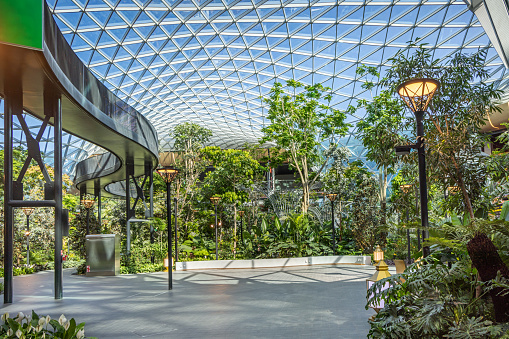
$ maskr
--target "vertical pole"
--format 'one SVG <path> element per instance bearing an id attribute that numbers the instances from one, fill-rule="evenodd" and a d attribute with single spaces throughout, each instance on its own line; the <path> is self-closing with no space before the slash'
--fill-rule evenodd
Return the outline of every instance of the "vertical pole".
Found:
<path id="1" fill-rule="evenodd" d="M 241 241 L 242 245 L 244 245 L 243 236 L 243 216 L 241 216 L 241 223 L 240 227 L 241 237 Z"/>
<path id="2" fill-rule="evenodd" d="M 27 217 L 27 257 L 26 262 L 27 260 L 27 265 L 31 264 L 30 263 L 30 240 L 29 242 L 30 234 L 30 230 L 29 223 L 30 215 L 25 216 Z"/>
<path id="3" fill-rule="evenodd" d="M 86 235 L 89 235 L 90 233 L 90 208 L 87 208 L 86 225 Z"/>
<path id="4" fill-rule="evenodd" d="M 331 204 L 332 220 L 332 229 L 333 251 L 333 255 L 336 255 L 336 240 L 335 231 L 335 227 L 334 222 L 335 224 L 334 209 L 334 201 L 331 200 Z"/>
<path id="5" fill-rule="evenodd" d="M 49 99 L 51 99 L 51 104 L 54 121 L 54 186 L 55 208 L 55 245 L 54 262 L 55 270 L 54 275 L 55 295 L 55 299 L 63 299 L 63 276 L 62 257 L 63 235 L 63 221 L 62 190 L 62 117 L 61 100 L 59 97 L 52 95 L 47 99 L 45 94 L 45 102 Z"/>
<path id="6" fill-rule="evenodd" d="M 418 154 L 419 176 L 420 202 L 421 200 L 421 223 L 423 235 L 423 243 L 428 237 L 428 200 L 426 176 L 426 163 L 425 158 L 424 135 L 424 123 L 423 125 L 424 111 L 417 111 L 415 113 L 417 124 L 417 146 Z M 430 252 L 430 248 L 426 245 L 423 249 L 423 257 L 429 256 Z"/>
<path id="7" fill-rule="evenodd" d="M 174 232 L 175 250 L 175 262 L 178 262 L 178 238 L 177 232 L 178 228 L 177 215 L 177 207 L 178 209 L 177 202 L 177 198 L 174 198 L 174 217 L 175 221 L 174 222 L 175 226 Z"/>
<path id="8" fill-rule="evenodd" d="M 149 171 L 149 218 L 153 218 L 153 173 L 151 169 Z M 150 243 L 153 244 L 155 240 L 154 237 L 154 227 L 151 221 L 150 226 Z M 151 261 L 152 265 L 155 261 L 155 258 L 153 254 L 151 257 Z"/>
<path id="9" fill-rule="evenodd" d="M 127 260 L 130 260 L 130 243 L 131 239 L 130 228 L 131 208 L 130 203 L 131 203 L 130 188 L 130 173 L 131 175 L 130 166 L 131 166 L 129 162 L 127 162 L 126 165 L 126 179 L 125 183 L 126 209 L 126 244 Z"/>
<path id="10" fill-rule="evenodd" d="M 215 204 L 215 250 L 216 260 L 218 260 L 218 232 L 217 227 L 218 229 L 217 216 L 217 204 Z"/>
<path id="11" fill-rule="evenodd" d="M 407 242 L 408 258 L 408 262 L 410 265 L 411 255 L 411 246 L 410 231 L 408 227 L 409 217 L 409 213 L 408 208 L 407 206 L 406 213 L 406 218 L 407 226 L 406 224 L 407 231 L 406 229 L 407 237 Z"/>
<path id="12" fill-rule="evenodd" d="M 21 86 L 19 82 L 19 77 L 13 75 L 10 82 L 6 83 L 4 102 L 4 176 L 5 180 L 4 193 L 4 303 L 12 303 L 13 299 L 13 209 L 9 204 L 13 197 L 13 183 L 12 179 L 13 173 L 13 154 L 12 149 L 13 145 L 12 136 L 12 132 L 13 114 L 22 115 L 22 99 Z"/>
<path id="13" fill-rule="evenodd" d="M 102 208 L 101 195 L 101 191 L 100 186 L 97 193 L 98 207 L 98 217 L 99 229 L 102 230 Z"/>
<path id="14" fill-rule="evenodd" d="M 167 185 L 167 215 L 168 221 L 167 219 L 168 251 L 168 272 L 169 286 L 169 290 L 172 290 L 172 240 L 171 217 L 171 184 L 168 180 Z"/>

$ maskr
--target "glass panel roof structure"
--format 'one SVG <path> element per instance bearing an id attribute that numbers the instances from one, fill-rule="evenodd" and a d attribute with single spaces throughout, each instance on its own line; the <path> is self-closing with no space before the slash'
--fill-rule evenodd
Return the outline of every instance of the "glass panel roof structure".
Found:
<path id="1" fill-rule="evenodd" d="M 488 48 L 487 66 L 491 69 L 491 80 L 506 88 L 507 70 L 476 17 L 462 0 L 360 1 L 318 1 L 174 0 L 48 0 L 49 5 L 62 32 L 77 55 L 108 88 L 148 118 L 158 131 L 161 151 L 172 151 L 172 141 L 169 134 L 173 127 L 189 120 L 211 129 L 214 134 L 210 144 L 228 148 L 238 148 L 247 143 L 256 143 L 262 135 L 260 130 L 268 121 L 260 97 L 267 95 L 274 82 L 295 79 L 307 84 L 321 83 L 332 88 L 334 95 L 332 103 L 336 109 L 345 109 L 356 98 L 368 98 L 354 70 L 361 64 L 379 66 L 382 72 L 388 65 L 387 60 L 399 50 L 407 47 L 407 42 L 418 37 L 432 49 L 435 57 L 444 58 L 458 51 L 466 53 Z M 95 152 L 94 147 L 83 141 L 79 146 L 70 137 L 68 146 L 84 150 L 67 159 L 66 169 L 70 171 L 76 162 Z M 354 157 L 364 160 L 364 149 L 355 136 L 354 126 L 341 143 L 351 149 Z M 347 121 L 354 125 L 363 116 L 361 111 L 357 116 L 348 116 Z"/>

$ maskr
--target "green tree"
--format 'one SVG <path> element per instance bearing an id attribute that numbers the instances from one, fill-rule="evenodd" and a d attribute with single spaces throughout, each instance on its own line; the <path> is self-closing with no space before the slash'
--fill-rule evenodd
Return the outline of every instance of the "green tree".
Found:
<path id="1" fill-rule="evenodd" d="M 171 136 L 174 140 L 174 148 L 178 156 L 175 159 L 175 164 L 182 170 L 175 183 L 176 194 L 179 204 L 179 215 L 183 218 L 184 224 L 184 228 L 187 235 L 187 224 L 193 220 L 194 213 L 192 205 L 197 193 L 197 183 L 200 175 L 205 169 L 204 162 L 201 161 L 201 150 L 212 136 L 212 131 L 195 123 L 186 122 L 176 126 L 171 133 Z"/>
<path id="2" fill-rule="evenodd" d="M 428 175 L 441 181 L 450 186 L 458 186 L 462 192 L 464 208 L 473 219 L 474 209 L 471 203 L 479 193 L 483 185 L 479 175 L 483 160 L 479 150 L 485 141 L 480 134 L 480 127 L 485 123 L 486 115 L 492 112 L 501 110 L 496 106 L 496 100 L 500 98 L 500 91 L 496 90 L 495 84 L 488 84 L 484 82 L 489 76 L 489 70 L 484 67 L 487 50 L 481 50 L 470 55 L 458 53 L 441 63 L 439 59 L 432 59 L 432 50 L 422 45 L 417 46 L 413 43 L 413 53 L 408 54 L 406 49 L 399 52 L 389 61 L 393 66 L 389 68 L 380 85 L 388 87 L 391 92 L 395 93 L 398 86 L 408 80 L 422 78 L 431 78 L 440 82 L 440 88 L 427 108 L 427 118 L 424 122 L 425 126 L 426 156 Z M 415 131 L 413 118 L 408 123 L 408 130 Z M 406 156 L 410 159 L 416 158 Z"/>
<path id="3" fill-rule="evenodd" d="M 349 124 L 345 123 L 346 114 L 329 106 L 332 96 L 329 92 L 330 88 L 324 87 L 320 84 L 305 86 L 301 83 L 294 80 L 289 80 L 285 89 L 279 82 L 273 84 L 269 97 L 262 100 L 269 106 L 267 117 L 272 123 L 262 129 L 264 136 L 260 142 L 274 142 L 279 152 L 278 159 L 283 160 L 289 160 L 291 166 L 297 171 L 303 191 L 302 204 L 302 212 L 306 214 L 309 206 L 310 189 L 319 176 L 318 175 L 325 166 L 326 161 L 321 164 L 321 169 L 316 173 L 312 173 L 311 167 L 318 164 L 320 158 L 318 148 L 319 144 L 325 140 L 333 141 L 334 136 L 344 136 L 348 130 Z"/>
<path id="4" fill-rule="evenodd" d="M 204 181 L 203 190 L 203 197 L 207 199 L 213 196 L 221 196 L 221 202 L 227 204 L 231 204 L 233 207 L 234 234 L 236 234 L 237 224 L 237 204 L 247 200 L 247 193 L 241 187 L 249 187 L 254 183 L 258 176 L 263 174 L 264 168 L 251 155 L 249 151 L 232 149 L 222 150 L 218 147 L 205 147 L 202 151 L 205 158 L 210 165 L 214 167 L 214 170 L 208 173 Z M 234 249 L 236 246 L 236 239 L 234 239 Z"/>
<path id="5" fill-rule="evenodd" d="M 347 109 L 352 115 L 362 108 L 366 110 L 366 114 L 364 118 L 357 123 L 357 134 L 367 151 L 366 156 L 367 159 L 375 162 L 379 170 L 380 184 L 380 191 L 379 195 L 382 215 L 382 224 L 386 223 L 388 175 L 394 172 L 394 168 L 398 161 L 398 159 L 394 151 L 395 146 L 404 142 L 404 138 L 400 134 L 404 116 L 403 117 L 404 108 L 398 99 L 394 98 L 391 92 L 386 90 L 382 90 L 379 95 L 373 96 L 373 91 L 376 85 L 373 81 L 374 78 L 379 79 L 379 74 L 376 67 L 362 65 L 357 68 L 356 73 L 361 77 L 365 77 L 366 81 L 361 86 L 370 92 L 371 96 L 371 102 L 364 99 L 358 99 L 356 107 L 351 106 Z"/>

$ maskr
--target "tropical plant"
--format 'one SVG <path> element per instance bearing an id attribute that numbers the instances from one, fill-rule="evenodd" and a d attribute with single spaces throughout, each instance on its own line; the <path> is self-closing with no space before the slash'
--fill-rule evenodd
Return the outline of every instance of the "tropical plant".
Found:
<path id="1" fill-rule="evenodd" d="M 58 320 L 52 319 L 49 315 L 45 317 L 37 315 L 34 310 L 30 315 L 25 315 L 21 312 L 14 318 L 10 318 L 8 313 L 3 314 L 1 318 L 3 324 L 0 328 L 0 335 L 3 338 L 47 338 L 74 339 L 80 339 L 85 338 L 84 323 L 77 324 L 74 318 L 67 320 L 63 313 Z"/>
<path id="2" fill-rule="evenodd" d="M 469 265 L 467 261 L 459 261 L 449 266 L 434 256 L 425 258 L 425 264 L 420 263 L 412 264 L 403 274 L 397 274 L 374 283 L 368 292 L 368 297 L 366 309 L 371 305 L 378 305 L 383 299 L 384 307 L 370 323 L 371 327 L 367 338 L 501 338 L 504 334 L 509 335 L 509 326 L 505 324 L 495 324 L 492 305 L 485 300 L 484 295 L 487 290 L 480 294 L 476 293 L 477 281 L 477 271 Z"/>
<path id="3" fill-rule="evenodd" d="M 328 87 L 324 87 L 320 84 L 305 86 L 301 83 L 294 80 L 288 80 L 286 88 L 276 81 L 271 89 L 269 97 L 263 98 L 263 102 L 269 105 L 267 118 L 272 122 L 261 130 L 265 134 L 260 143 L 274 142 L 278 151 L 279 162 L 288 160 L 291 166 L 297 171 L 302 187 L 302 213 L 308 213 L 311 188 L 327 161 L 323 162 L 317 173 L 312 173 L 312 166 L 319 165 L 319 146 L 322 141 L 327 140 L 333 145 L 334 137 L 344 136 L 348 130 L 349 124 L 345 123 L 346 114 L 330 106 L 332 96 Z"/>
<path id="4" fill-rule="evenodd" d="M 423 45 L 411 44 L 411 53 L 407 53 L 407 49 L 401 50 L 389 61 L 392 65 L 387 71 L 380 84 L 395 93 L 398 86 L 408 80 L 420 78 L 429 78 L 437 80 L 440 84 L 438 92 L 433 98 L 427 109 L 427 119 L 424 119 L 425 131 L 427 168 L 429 177 L 438 179 L 446 186 L 458 186 L 463 198 L 463 208 L 473 219 L 475 211 L 473 204 L 478 197 L 484 184 L 482 179 L 486 177 L 483 165 L 483 158 L 479 151 L 486 139 L 480 135 L 480 127 L 485 123 L 486 115 L 500 110 L 496 103 L 500 96 L 500 91 L 495 88 L 496 84 L 489 84 L 485 82 L 491 72 L 485 68 L 486 48 L 469 55 L 458 53 L 444 61 L 433 58 L 432 50 Z M 407 122 L 408 129 L 415 131 L 413 118 Z M 407 161 L 416 161 L 416 157 L 406 156 Z"/>

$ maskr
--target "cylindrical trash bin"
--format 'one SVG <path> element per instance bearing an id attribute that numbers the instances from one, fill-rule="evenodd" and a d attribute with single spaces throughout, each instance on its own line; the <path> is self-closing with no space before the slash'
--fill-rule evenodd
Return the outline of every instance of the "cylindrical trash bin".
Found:
<path id="1" fill-rule="evenodd" d="M 87 235 L 86 238 L 87 267 L 86 272 L 86 276 L 107 276 L 120 274 L 120 236 L 115 234 L 101 234 L 97 235 Z"/>

